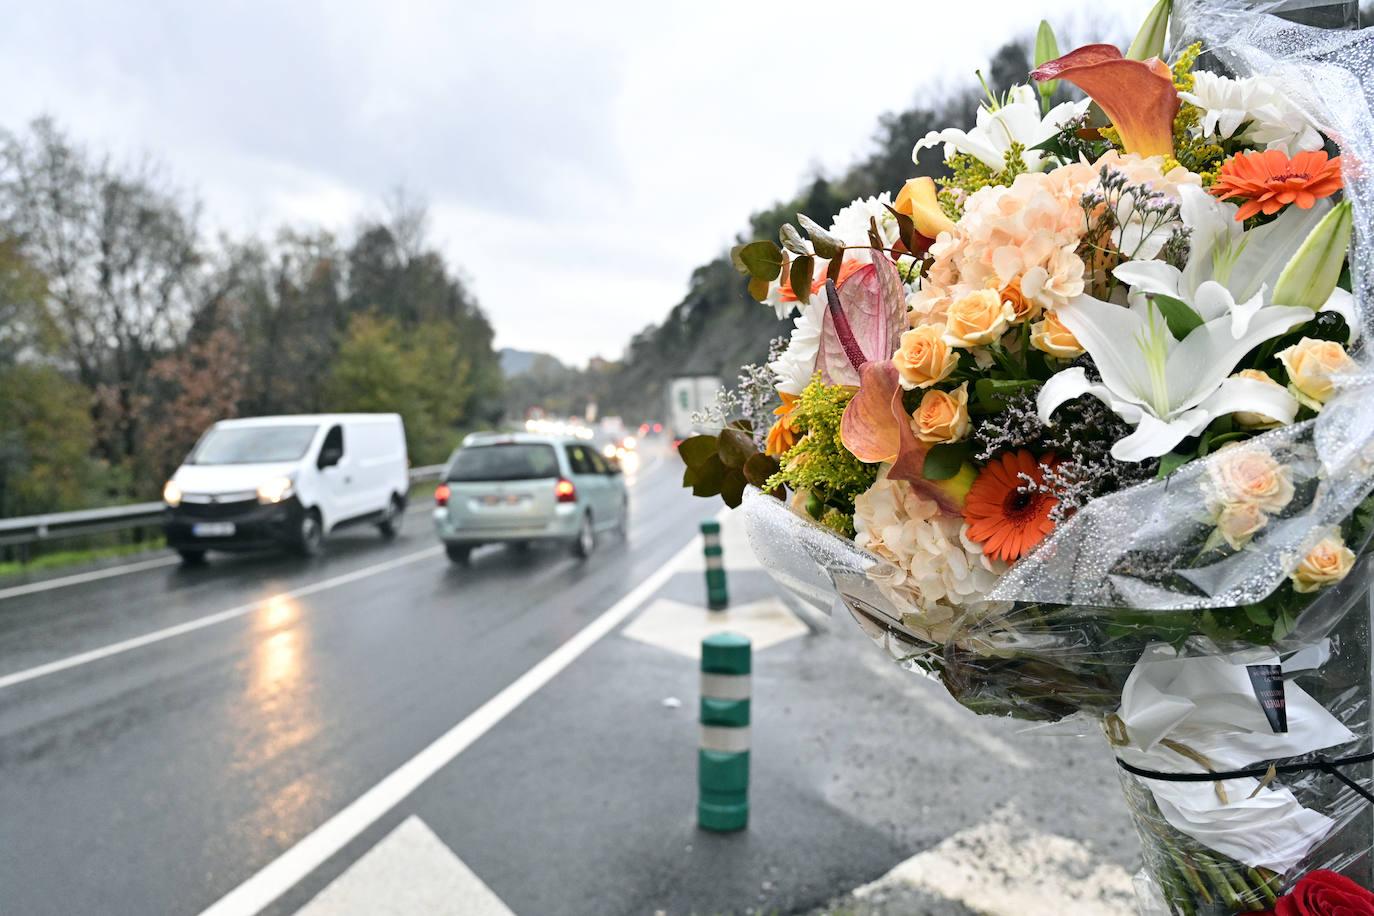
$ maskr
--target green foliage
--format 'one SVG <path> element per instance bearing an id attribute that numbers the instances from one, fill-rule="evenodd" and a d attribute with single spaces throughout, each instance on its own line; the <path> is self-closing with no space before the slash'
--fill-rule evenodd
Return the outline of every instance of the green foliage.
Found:
<path id="1" fill-rule="evenodd" d="M 686 466 L 682 486 L 691 488 L 694 496 L 705 497 L 720 496 L 729 508 L 739 507 L 747 483 L 767 490 L 770 478 L 779 470 L 777 460 L 756 450 L 748 422 L 736 421 L 716 435 L 696 435 L 681 442 L 678 451 Z M 781 492 L 773 492 L 775 496 L 782 496 Z"/>
<path id="2" fill-rule="evenodd" d="M 1174 297 L 1159 294 L 1152 297 L 1151 301 L 1164 318 L 1171 334 L 1175 339 L 1182 341 L 1190 332 L 1203 324 L 1202 316 L 1190 305 Z"/>
<path id="3" fill-rule="evenodd" d="M 324 388 L 324 403 L 327 410 L 401 413 L 405 425 L 410 456 L 417 465 L 442 461 L 457 443 L 465 403 L 470 393 L 470 368 L 449 324 L 431 320 L 407 329 L 393 319 L 362 312 L 351 319 Z"/>
<path id="4" fill-rule="evenodd" d="M 802 391 L 794 416 L 800 438 L 784 457 L 785 467 L 773 476 L 769 483 L 771 487 L 785 486 L 792 490 L 809 492 L 815 499 L 818 511 L 810 513 L 817 519 L 824 519 L 829 510 L 845 511 L 856 497 L 871 487 L 877 477 L 878 467 L 859 460 L 843 446 L 840 435 L 840 425 L 844 409 L 855 393 L 851 387 L 825 385 L 818 376 Z"/>
<path id="5" fill-rule="evenodd" d="M 958 219 L 962 212 L 962 202 L 970 194 L 985 187 L 996 186 L 1010 186 L 1017 176 L 1024 173 L 1027 168 L 1024 158 L 1025 146 L 1014 141 L 1004 155 L 1004 168 L 999 172 L 995 172 L 987 165 L 971 154 L 959 153 L 947 160 L 952 175 L 940 181 L 941 189 L 939 197 L 942 207 L 951 219 Z"/>
<path id="6" fill-rule="evenodd" d="M 84 387 L 50 366 L 16 365 L 0 370 L 0 433 L 0 517 L 80 508 L 104 502 L 96 483 L 101 479 L 100 468 L 91 456 L 95 436 L 90 411 L 90 396 Z"/>

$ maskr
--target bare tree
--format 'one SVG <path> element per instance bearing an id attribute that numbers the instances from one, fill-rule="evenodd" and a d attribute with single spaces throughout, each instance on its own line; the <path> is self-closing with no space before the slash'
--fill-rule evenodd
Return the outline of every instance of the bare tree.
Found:
<path id="1" fill-rule="evenodd" d="M 56 348 L 62 360 L 90 390 L 102 392 L 97 409 L 97 427 L 105 432 L 97 446 L 106 458 L 116 463 L 137 451 L 138 406 L 146 400 L 149 370 L 159 356 L 177 346 L 200 298 L 206 294 L 196 224 L 199 208 L 183 199 L 149 163 L 120 169 L 106 159 L 96 159 L 68 140 L 49 119 L 34 120 L 25 136 L 0 132 L 0 221 L 17 241 L 20 253 L 48 282 L 42 304 L 58 335 Z"/>

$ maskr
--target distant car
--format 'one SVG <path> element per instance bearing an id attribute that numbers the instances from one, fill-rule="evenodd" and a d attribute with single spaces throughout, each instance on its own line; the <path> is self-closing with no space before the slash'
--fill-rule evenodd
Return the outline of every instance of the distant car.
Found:
<path id="1" fill-rule="evenodd" d="M 287 547 L 306 555 L 319 554 L 328 533 L 349 524 L 375 524 L 385 538 L 395 537 L 403 519 L 409 485 L 408 459 L 402 418 L 396 414 L 323 414 L 222 420 L 207 430 L 164 488 L 166 539 L 187 563 L 201 562 L 207 550 L 248 550 L 274 546 Z"/>
<path id="2" fill-rule="evenodd" d="M 566 542 L 577 556 L 585 558 L 594 551 L 600 533 L 628 531 L 628 493 L 621 470 L 605 459 L 590 442 L 526 433 L 470 436 L 451 458 L 435 494 L 434 523 L 451 561 L 466 563 L 473 548 L 482 544 L 545 541 Z"/>

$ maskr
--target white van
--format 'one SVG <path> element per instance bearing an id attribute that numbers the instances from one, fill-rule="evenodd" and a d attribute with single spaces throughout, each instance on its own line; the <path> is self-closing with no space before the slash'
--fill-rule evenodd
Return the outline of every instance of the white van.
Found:
<path id="1" fill-rule="evenodd" d="M 402 418 L 396 414 L 321 414 L 223 420 L 206 431 L 162 492 L 167 508 L 164 527 L 168 543 L 189 563 L 201 562 L 207 550 L 247 550 L 283 545 L 308 556 L 320 553 L 326 534 L 348 524 L 375 524 L 385 538 L 395 537 L 403 518 L 409 486 L 408 460 Z"/>

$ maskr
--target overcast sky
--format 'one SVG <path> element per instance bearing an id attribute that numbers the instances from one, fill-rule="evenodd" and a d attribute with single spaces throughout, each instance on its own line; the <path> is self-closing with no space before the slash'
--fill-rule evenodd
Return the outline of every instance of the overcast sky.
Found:
<path id="1" fill-rule="evenodd" d="M 838 170 L 864 151 L 881 112 L 906 107 L 920 87 L 963 84 L 1003 40 L 1084 5 L 1080 0 L 856 3 L 639 2 L 316 2 L 108 3 L 47 0 L 7 9 L 0 35 L 0 122 L 13 130 L 40 113 L 52 114 L 77 140 L 130 157 L 150 154 L 205 202 L 205 229 L 269 235 L 283 222 L 346 232 L 400 184 L 429 202 L 434 239 L 465 274 L 495 326 L 498 345 L 549 351 L 570 362 L 619 354 L 632 333 L 663 316 L 682 296 L 691 269 L 727 246 L 750 212 L 788 195 L 815 169 Z M 1149 0 L 1113 1 L 1134 21 Z"/>

